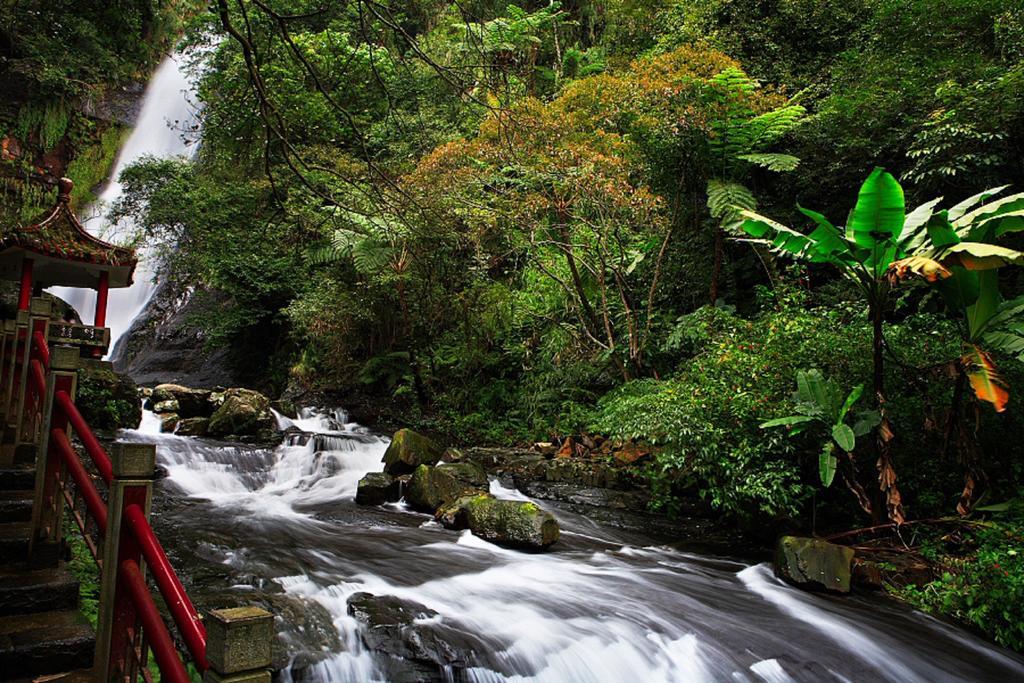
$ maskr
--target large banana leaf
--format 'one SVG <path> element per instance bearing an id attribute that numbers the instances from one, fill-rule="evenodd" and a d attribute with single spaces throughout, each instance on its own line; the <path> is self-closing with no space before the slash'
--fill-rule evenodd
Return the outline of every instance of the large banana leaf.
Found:
<path id="1" fill-rule="evenodd" d="M 958 230 L 967 227 L 976 222 L 1002 214 L 1024 209 L 1024 193 L 1015 193 L 988 203 L 981 206 L 956 218 L 951 215 L 951 219 Z"/>
<path id="2" fill-rule="evenodd" d="M 965 312 L 968 329 L 968 339 L 972 342 L 976 342 L 999 310 L 1002 299 L 998 287 L 998 275 L 995 269 L 976 273 L 978 285 L 978 294 L 974 303 L 966 307 Z"/>
<path id="3" fill-rule="evenodd" d="M 906 215 L 902 229 L 900 233 L 901 249 L 906 252 L 911 252 L 923 246 L 927 238 L 927 234 L 923 228 L 928 224 L 934 213 L 935 206 L 943 199 L 939 197 L 918 207 Z"/>
<path id="4" fill-rule="evenodd" d="M 847 237 L 862 247 L 870 248 L 896 240 L 902 232 L 905 219 L 905 203 L 903 189 L 892 175 L 880 168 L 876 168 L 861 187 L 856 205 L 851 213 L 847 226 Z"/>
<path id="5" fill-rule="evenodd" d="M 959 266 L 950 266 L 951 277 L 940 280 L 937 285 L 950 311 L 962 311 L 975 304 L 979 298 L 980 290 L 979 274 Z"/>
<path id="6" fill-rule="evenodd" d="M 938 250 L 929 256 L 948 265 L 959 265 L 969 270 L 985 271 L 1000 268 L 1010 264 L 1019 265 L 1024 265 L 1024 253 L 1016 250 L 997 245 L 977 242 L 961 242 Z"/>
<path id="7" fill-rule="evenodd" d="M 979 399 L 986 402 L 992 403 L 997 412 L 1004 412 L 1009 398 L 1009 394 L 1005 380 L 1002 378 L 988 354 L 976 346 L 972 346 L 966 355 L 961 359 L 973 390 Z"/>
<path id="8" fill-rule="evenodd" d="M 837 468 L 837 459 L 835 455 L 835 444 L 831 441 L 825 443 L 819 457 L 819 474 L 822 485 L 826 488 L 830 486 L 834 478 Z"/>
<path id="9" fill-rule="evenodd" d="M 966 199 L 950 208 L 948 212 L 950 221 L 955 221 L 972 209 L 976 205 L 987 201 L 1009 187 L 1009 185 L 1005 185 L 983 191 Z"/>

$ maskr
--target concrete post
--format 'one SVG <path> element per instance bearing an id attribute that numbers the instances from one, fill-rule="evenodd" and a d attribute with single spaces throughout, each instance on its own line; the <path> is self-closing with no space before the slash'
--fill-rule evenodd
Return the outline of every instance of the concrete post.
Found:
<path id="1" fill-rule="evenodd" d="M 118 568 L 123 561 L 133 559 L 143 568 L 140 548 L 132 535 L 124 526 L 124 509 L 131 504 L 139 505 L 148 519 L 150 509 L 155 463 L 155 445 L 117 442 L 110 452 L 113 477 L 108 490 L 107 513 L 107 526 L 104 542 L 96 634 L 94 668 L 98 681 L 109 681 L 122 676 L 133 663 L 126 660 L 129 644 L 126 627 L 135 625 L 135 613 L 130 599 L 126 592 L 118 589 Z"/>
<path id="2" fill-rule="evenodd" d="M 25 333 L 25 341 L 20 354 L 20 386 L 17 396 L 17 402 L 15 422 L 15 446 L 25 443 L 29 443 L 26 439 L 26 412 L 28 392 L 28 377 L 33 341 L 33 333 L 37 331 L 41 332 L 45 338 L 52 308 L 52 301 L 42 298 L 32 298 L 30 307 L 28 324 Z"/>
<path id="3" fill-rule="evenodd" d="M 207 637 L 206 655 L 209 666 L 203 677 L 204 683 L 270 683 L 271 650 L 274 637 L 273 614 L 254 606 L 209 611 L 205 622 Z"/>
<path id="4" fill-rule="evenodd" d="M 40 565 L 49 564 L 48 556 L 58 556 L 62 538 L 61 529 L 64 501 L 57 484 L 61 469 L 60 457 L 50 446 L 51 429 L 58 429 L 67 433 L 68 420 L 62 413 L 54 415 L 54 396 L 58 390 L 66 391 L 74 399 L 76 389 L 79 354 L 77 347 L 56 346 L 51 348 L 50 372 L 47 378 L 47 389 L 42 415 L 42 423 L 39 452 L 42 456 L 37 460 L 34 504 L 32 515 L 32 531 L 30 538 L 29 557 L 33 564 Z"/>

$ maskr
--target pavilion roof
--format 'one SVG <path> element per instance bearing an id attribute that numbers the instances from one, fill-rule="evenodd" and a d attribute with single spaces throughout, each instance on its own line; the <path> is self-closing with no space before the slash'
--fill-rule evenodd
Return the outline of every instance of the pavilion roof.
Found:
<path id="1" fill-rule="evenodd" d="M 111 287 L 130 287 L 138 259 L 135 250 L 106 242 L 90 234 L 70 207 L 70 198 L 73 182 L 63 177 L 58 184 L 58 195 L 56 205 L 42 220 L 31 225 L 15 227 L 0 238 L 0 260 L 13 265 L 14 260 L 20 262 L 21 258 L 32 258 L 45 268 L 41 271 L 37 268 L 37 279 L 47 286 L 93 286 L 101 272 L 108 271 Z M 0 268 L 11 279 L 16 279 L 16 268 L 3 268 L 1 263 Z"/>

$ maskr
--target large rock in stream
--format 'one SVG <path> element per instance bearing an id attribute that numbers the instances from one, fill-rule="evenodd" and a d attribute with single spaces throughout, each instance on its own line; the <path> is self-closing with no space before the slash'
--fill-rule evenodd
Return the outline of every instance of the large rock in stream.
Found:
<path id="1" fill-rule="evenodd" d="M 409 429 L 401 429 L 395 433 L 384 455 L 385 471 L 394 476 L 411 473 L 421 465 L 433 465 L 440 460 L 444 450 L 430 439 Z"/>
<path id="2" fill-rule="evenodd" d="M 438 613 L 421 604 L 392 596 L 380 596 L 362 592 L 352 595 L 348 600 L 348 613 L 362 625 L 359 636 L 369 650 L 401 660 L 404 666 L 388 667 L 386 680 L 398 683 L 451 680 L 451 673 L 457 674 L 455 680 L 462 680 L 460 672 L 474 663 L 473 649 L 481 644 L 473 642 L 471 634 L 460 634 L 439 624 Z"/>
<path id="3" fill-rule="evenodd" d="M 359 481 L 355 501 L 358 505 L 381 505 L 388 502 L 394 502 L 400 500 L 400 481 L 385 472 L 372 472 L 367 474 Z"/>
<path id="4" fill-rule="evenodd" d="M 437 518 L 446 528 L 463 529 L 468 528 L 474 535 L 496 544 L 518 549 L 538 551 L 545 549 L 555 543 L 560 538 L 560 529 L 555 517 L 532 502 L 498 499 L 488 493 L 461 498 L 438 511 Z"/>
<path id="5" fill-rule="evenodd" d="M 153 406 L 155 412 L 176 412 L 182 419 L 193 418 L 207 418 L 211 416 L 214 410 L 214 406 L 211 401 L 211 390 L 195 389 L 175 384 L 166 383 L 156 386 L 153 390 L 149 400 Z M 177 403 L 177 410 L 156 411 L 155 408 L 158 404 L 172 401 Z"/>
<path id="6" fill-rule="evenodd" d="M 815 538 L 784 536 L 778 540 L 775 558 L 775 572 L 778 577 L 801 588 L 846 593 L 850 592 L 851 566 L 856 552 L 851 548 L 834 544 Z"/>
<path id="7" fill-rule="evenodd" d="M 432 513 L 462 497 L 487 491 L 489 484 L 487 476 L 482 468 L 474 463 L 445 463 L 436 467 L 421 465 L 413 472 L 405 497 L 406 502 L 415 509 Z"/>
<path id="8" fill-rule="evenodd" d="M 223 392 L 223 401 L 209 419 L 208 432 L 210 436 L 249 435 L 259 435 L 275 428 L 275 421 L 271 412 L 269 398 L 256 391 L 239 388 L 231 388 Z"/>

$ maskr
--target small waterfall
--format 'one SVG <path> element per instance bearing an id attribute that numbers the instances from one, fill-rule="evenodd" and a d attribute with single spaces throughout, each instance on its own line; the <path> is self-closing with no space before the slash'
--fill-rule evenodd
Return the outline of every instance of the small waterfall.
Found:
<path id="1" fill-rule="evenodd" d="M 109 181 L 83 221 L 85 226 L 91 233 L 109 241 L 116 242 L 131 235 L 133 226 L 120 224 L 108 230 L 104 217 L 108 209 L 124 192 L 118 177 L 127 166 L 145 156 L 168 157 L 190 155 L 194 149 L 182 131 L 192 131 L 197 121 L 193 103 L 194 85 L 189 79 L 182 55 L 175 54 L 165 59 L 154 73 L 147 87 L 135 126 L 120 151 Z M 142 252 L 131 288 L 110 290 L 106 323 L 111 331 L 111 349 L 148 302 L 154 291 L 153 275 Z M 95 309 L 95 293 L 85 289 L 56 287 L 48 291 L 72 304 L 87 325 L 93 322 Z"/>
<path id="2" fill-rule="evenodd" d="M 564 535 L 551 553 L 532 554 L 501 548 L 469 533 L 446 530 L 431 518 L 394 504 L 371 508 L 353 504 L 357 483 L 366 472 L 379 471 L 387 440 L 350 421 L 344 411 L 307 409 L 294 419 L 277 416 L 285 437 L 277 448 L 256 448 L 159 433 L 159 419 L 147 413 L 139 430 L 124 433 L 124 438 L 157 443 L 158 460 L 168 473 L 157 495 L 176 501 L 157 518 L 179 538 L 178 552 L 197 545 L 211 572 L 243 595 L 272 584 L 276 599 L 288 599 L 303 616 L 294 625 L 283 619 L 277 626 L 292 655 L 292 666 L 279 674 L 281 683 L 410 680 L 579 682 L 676 682 L 794 683 L 838 681 L 1024 680 L 1024 659 L 893 602 L 874 597 L 833 598 L 800 592 L 776 579 L 767 565 L 683 552 L 555 508 Z M 370 632 L 349 611 L 350 599 L 363 591 L 426 611 L 406 628 Z M 409 669 L 395 654 L 435 662 L 433 670 Z M 523 494 L 492 481 L 491 490 L 498 497 L 528 500 Z M 330 645 L 318 634 L 330 629 Z"/>

